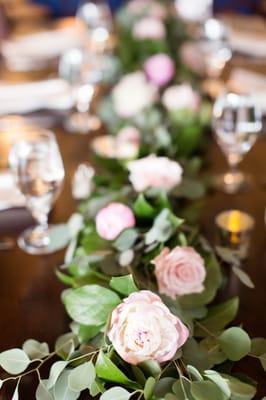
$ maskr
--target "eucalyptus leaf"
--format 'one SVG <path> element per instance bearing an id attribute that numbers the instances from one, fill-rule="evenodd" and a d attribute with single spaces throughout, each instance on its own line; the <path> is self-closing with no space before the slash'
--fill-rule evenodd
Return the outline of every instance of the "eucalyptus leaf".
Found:
<path id="1" fill-rule="evenodd" d="M 232 269 L 234 273 L 239 279 L 240 281 L 248 287 L 254 290 L 255 286 L 251 279 L 246 272 L 242 269 L 236 266 L 233 266 Z"/>
<path id="2" fill-rule="evenodd" d="M 68 379 L 71 372 L 71 371 L 65 369 L 61 374 L 56 382 L 55 386 L 53 388 L 53 396 L 54 400 L 76 400 L 80 397 L 80 393 L 78 392 L 71 391 L 68 386 Z"/>
<path id="3" fill-rule="evenodd" d="M 251 352 L 253 355 L 260 356 L 266 353 L 266 339 L 264 338 L 253 338 L 251 341 Z"/>
<path id="4" fill-rule="evenodd" d="M 183 353 L 183 358 L 187 364 L 192 365 L 196 368 L 201 372 L 207 369 L 211 366 L 207 351 L 199 346 L 199 345 L 196 340 L 192 337 L 190 337 L 184 345 L 182 349 Z"/>
<path id="5" fill-rule="evenodd" d="M 123 294 L 121 295 L 129 296 L 131 293 L 139 291 L 135 283 L 132 275 L 131 274 L 129 275 L 118 277 L 113 277 L 110 282 L 110 287 L 119 293 Z"/>
<path id="6" fill-rule="evenodd" d="M 154 393 L 156 397 L 160 398 L 164 398 L 166 394 L 171 392 L 172 390 L 173 385 L 176 381 L 176 379 L 171 377 L 163 377 L 165 378 L 161 378 L 156 384 L 154 389 Z"/>
<path id="7" fill-rule="evenodd" d="M 131 396 L 131 395 L 126 389 L 119 387 L 113 387 L 105 392 L 101 395 L 100 400 L 129 400 Z"/>
<path id="8" fill-rule="evenodd" d="M 70 390 L 76 392 L 80 392 L 86 389 L 90 389 L 92 384 L 94 381 L 96 377 L 95 369 L 93 363 L 92 364 L 91 360 L 80 365 L 71 371 L 69 375 L 68 382 L 68 386 Z"/>
<path id="9" fill-rule="evenodd" d="M 26 370 L 30 363 L 31 362 L 28 356 L 23 350 L 16 348 L 15 349 L 7 350 L 1 353 L 0 354 L 0 366 L 7 372 L 14 375 L 15 374 L 19 374 Z"/>
<path id="10" fill-rule="evenodd" d="M 55 350 L 58 355 L 64 359 L 68 359 L 78 345 L 79 343 L 77 336 L 77 335 L 72 332 L 70 332 L 65 334 L 58 337 L 55 344 Z"/>
<path id="11" fill-rule="evenodd" d="M 207 331 L 202 327 L 204 327 L 209 331 L 213 333 L 217 332 L 221 330 L 235 318 L 238 310 L 239 304 L 239 298 L 235 297 L 225 302 L 211 307 L 210 306 L 207 317 L 200 321 L 200 325 L 196 327 L 195 331 L 195 335 L 202 337 L 208 336 Z"/>
<path id="12" fill-rule="evenodd" d="M 156 381 L 155 378 L 151 377 L 149 377 L 146 382 L 144 388 L 144 396 L 145 400 L 150 400 L 153 394 L 154 389 Z"/>
<path id="13" fill-rule="evenodd" d="M 207 370 L 205 371 L 204 372 L 204 376 L 211 381 L 217 385 L 223 393 L 225 397 L 225 399 L 229 399 L 231 395 L 231 391 L 226 379 L 225 379 L 217 372 L 213 370 Z"/>
<path id="14" fill-rule="evenodd" d="M 231 400 L 252 400 L 256 393 L 256 389 L 255 387 L 240 380 L 232 376 L 225 374 L 221 374 L 221 375 L 227 382 L 231 392 Z"/>
<path id="15" fill-rule="evenodd" d="M 251 348 L 251 341 L 248 334 L 242 329 L 238 327 L 232 327 L 223 332 L 219 337 L 219 343 L 223 352 L 225 353 L 228 358 L 233 361 L 237 361 L 246 356 L 250 352 Z"/>
<path id="16" fill-rule="evenodd" d="M 22 348 L 24 352 L 28 355 L 30 359 L 39 359 L 49 355 L 49 348 L 48 344 L 44 342 L 42 343 L 39 342 L 33 339 L 26 340 L 23 344 Z"/>
<path id="17" fill-rule="evenodd" d="M 175 398 L 179 400 L 194 400 L 194 399 L 191 394 L 191 382 L 186 378 L 182 376 L 181 375 L 180 379 L 175 382 L 173 386 L 173 392 L 174 392 L 176 396 Z"/>
<path id="18" fill-rule="evenodd" d="M 54 400 L 53 397 L 49 391 L 47 387 L 47 382 L 40 380 L 42 381 L 40 381 L 35 394 L 36 400 Z"/>
<path id="19" fill-rule="evenodd" d="M 194 399 L 197 400 L 225 400 L 226 397 L 225 397 L 223 393 L 220 389 L 215 383 L 208 381 L 202 381 L 200 382 L 192 382 L 191 385 L 191 393 Z"/>
<path id="20" fill-rule="evenodd" d="M 113 242 L 113 246 L 119 251 L 122 252 L 132 248 L 134 245 L 138 237 L 138 233 L 137 230 L 132 228 L 133 229 L 127 229 L 122 232 L 117 239 Z"/>
<path id="21" fill-rule="evenodd" d="M 50 370 L 49 377 L 47 384 L 47 388 L 50 389 L 54 386 L 56 382 L 60 375 L 66 367 L 68 363 L 67 361 L 56 361 L 52 366 Z"/>
<path id="22" fill-rule="evenodd" d="M 191 365 L 187 365 L 187 370 L 189 373 L 194 379 L 194 380 L 198 381 L 202 381 L 203 379 L 202 375 L 200 373 L 195 367 Z"/>
<path id="23" fill-rule="evenodd" d="M 66 307 L 66 310 L 73 320 L 83 325 L 88 325 L 97 326 L 105 324 L 110 313 L 121 301 L 116 293 L 106 288 L 96 285 L 87 285 L 77 289 L 71 289 L 66 292 L 63 297 L 63 301 Z"/>

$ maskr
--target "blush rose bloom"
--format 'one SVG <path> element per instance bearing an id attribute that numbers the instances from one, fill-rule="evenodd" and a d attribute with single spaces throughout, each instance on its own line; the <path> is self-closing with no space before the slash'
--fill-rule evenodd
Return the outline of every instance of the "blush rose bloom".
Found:
<path id="1" fill-rule="evenodd" d="M 150 17 L 145 17 L 137 21 L 133 27 L 133 36 L 135 39 L 142 40 L 161 40 L 165 38 L 166 34 L 165 26 L 164 26 L 163 22 L 158 19 Z"/>
<path id="2" fill-rule="evenodd" d="M 162 251 L 152 262 L 155 266 L 155 273 L 160 293 L 165 294 L 175 300 L 179 296 L 195 293 L 200 293 L 205 289 L 203 284 L 206 277 L 206 271 L 202 257 L 191 247 L 177 247 L 170 251 L 168 248 L 164 248 Z"/>
<path id="3" fill-rule="evenodd" d="M 170 111 L 174 111 L 182 109 L 188 109 L 192 111 L 197 112 L 199 109 L 201 101 L 199 94 L 195 91 L 192 88 L 189 84 L 178 85 L 172 86 L 166 89 L 162 97 L 162 102 L 165 108 Z"/>
<path id="4" fill-rule="evenodd" d="M 146 61 L 144 65 L 144 70 L 148 79 L 155 84 L 160 87 L 165 85 L 171 81 L 173 77 L 175 72 L 175 68 L 173 60 L 166 54 L 161 53 L 150 57 Z"/>
<path id="5" fill-rule="evenodd" d="M 117 202 L 113 202 L 108 205 L 99 211 L 96 217 L 96 228 L 98 235 L 104 239 L 109 240 L 114 240 L 126 229 L 135 227 L 135 217 L 131 209 L 125 205 Z"/>
<path id="6" fill-rule="evenodd" d="M 131 118 L 133 117 L 144 109 L 154 104 L 157 98 L 158 91 L 156 86 L 150 82 L 148 82 L 144 73 L 139 71 L 137 72 L 125 75 L 120 81 L 114 88 L 112 92 L 112 96 L 114 104 L 114 109 L 117 115 L 122 118 Z"/>
<path id="7" fill-rule="evenodd" d="M 118 354 L 129 364 L 136 365 L 147 360 L 154 360 L 161 363 L 172 359 L 179 348 L 185 343 L 189 336 L 189 331 L 179 318 L 172 314 L 170 311 L 158 296 L 150 291 L 144 290 L 132 294 L 113 310 L 111 320 L 108 336 Z"/>
<path id="8" fill-rule="evenodd" d="M 140 142 L 141 135 L 139 130 L 136 127 L 128 125 L 120 129 L 117 134 L 117 139 L 118 143 L 129 143 L 139 146 Z"/>
<path id="9" fill-rule="evenodd" d="M 181 183 L 183 170 L 181 166 L 176 162 L 171 160 L 166 157 L 158 157 L 154 155 L 149 155 L 151 156 L 128 162 L 128 169 L 130 174 L 129 179 L 132 184 L 134 189 L 138 192 L 144 191 L 150 188 L 160 188 L 169 191 Z"/>

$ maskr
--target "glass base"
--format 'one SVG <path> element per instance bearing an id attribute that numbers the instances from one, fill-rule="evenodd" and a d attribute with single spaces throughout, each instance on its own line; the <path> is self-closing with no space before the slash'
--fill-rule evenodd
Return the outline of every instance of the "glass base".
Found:
<path id="1" fill-rule="evenodd" d="M 28 228 L 19 236 L 18 241 L 18 246 L 27 253 L 34 255 L 41 255 L 50 254 L 54 252 L 54 250 L 51 245 L 51 243 L 49 235 L 54 226 L 49 225 L 48 229 L 44 231 L 39 227 Z"/>
<path id="2" fill-rule="evenodd" d="M 247 175 L 239 171 L 235 171 L 237 172 L 227 172 L 227 173 L 216 176 L 214 180 L 214 184 L 216 188 L 228 194 L 235 194 L 239 192 L 245 191 L 249 188 L 251 183 L 251 179 L 250 175 Z"/>
<path id="3" fill-rule="evenodd" d="M 78 134 L 88 134 L 92 131 L 94 131 L 98 130 L 101 126 L 101 121 L 99 117 L 95 115 L 93 115 L 82 113 L 75 112 L 70 115 L 65 122 L 65 127 L 68 132 Z"/>

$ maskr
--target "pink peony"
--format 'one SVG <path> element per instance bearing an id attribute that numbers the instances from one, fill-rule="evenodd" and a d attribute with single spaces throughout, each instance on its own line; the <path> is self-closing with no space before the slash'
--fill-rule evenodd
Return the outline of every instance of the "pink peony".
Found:
<path id="1" fill-rule="evenodd" d="M 150 156 L 137 160 L 132 161 L 128 163 L 128 168 L 130 173 L 129 178 L 130 181 L 137 192 L 141 192 L 146 190 L 150 188 L 158 188 L 165 189 L 169 191 L 179 184 L 182 179 L 182 175 L 183 171 L 180 165 L 176 162 L 171 160 L 166 157 L 158 157 L 154 155 L 150 155 Z"/>
<path id="2" fill-rule="evenodd" d="M 142 40 L 161 40 L 165 38 L 166 32 L 164 24 L 159 20 L 155 18 L 149 17 L 145 17 L 136 22 L 133 28 L 133 36 L 135 39 Z"/>
<path id="3" fill-rule="evenodd" d="M 108 205 L 99 211 L 96 217 L 96 230 L 100 237 L 107 240 L 114 240 L 126 229 L 131 228 L 135 226 L 135 218 L 133 213 L 131 209 L 125 205 L 117 202 L 113 202 Z"/>
<path id="4" fill-rule="evenodd" d="M 204 287 L 203 283 L 206 276 L 206 271 L 204 265 L 204 261 L 200 255 L 191 247 L 175 247 L 171 252 L 168 248 L 164 248 L 160 254 L 152 261 L 155 266 L 155 273 L 160 293 L 165 294 L 175 300 L 177 296 L 195 293 L 199 293 L 203 291 Z"/>
<path id="5" fill-rule="evenodd" d="M 192 111 L 197 112 L 199 109 L 201 101 L 199 94 L 195 91 L 192 88 L 189 84 L 178 85 L 172 86 L 166 89 L 162 97 L 162 102 L 166 109 L 170 111 L 174 111 L 182 109 L 188 109 Z"/>
<path id="6" fill-rule="evenodd" d="M 155 360 L 161 363 L 172 359 L 179 348 L 185 343 L 189 336 L 189 331 L 179 318 L 172 314 L 165 304 L 161 301 L 160 297 L 149 291 L 144 290 L 132 294 L 127 298 L 118 306 L 112 312 L 110 328 L 108 336 L 118 354 L 128 363 L 135 365 L 147 360 Z"/>
<path id="7" fill-rule="evenodd" d="M 161 53 L 150 57 L 146 61 L 144 65 L 144 70 L 148 79 L 158 86 L 163 86 L 170 82 L 173 77 L 175 72 L 175 68 L 174 63 L 170 57 L 166 54 Z"/>
<path id="8" fill-rule="evenodd" d="M 118 116 L 122 118 L 131 118 L 141 112 L 146 108 L 151 107 L 157 99 L 157 94 L 158 90 L 156 86 L 150 82 L 148 82 L 144 73 L 137 71 L 138 72 L 131 73 L 124 76 L 123 77 L 112 90 L 112 97 L 115 111 Z"/>

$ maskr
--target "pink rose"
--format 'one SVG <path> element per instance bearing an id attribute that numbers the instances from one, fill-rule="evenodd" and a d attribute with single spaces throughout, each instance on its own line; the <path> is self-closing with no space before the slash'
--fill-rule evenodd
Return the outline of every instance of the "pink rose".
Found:
<path id="1" fill-rule="evenodd" d="M 200 75 L 204 75 L 205 71 L 205 64 L 203 55 L 200 49 L 200 47 L 199 43 L 191 42 L 186 42 L 181 48 L 180 53 L 181 59 L 183 63 L 187 66 L 193 71 Z"/>
<path id="2" fill-rule="evenodd" d="M 114 202 L 108 205 L 99 211 L 96 217 L 96 230 L 100 237 L 107 240 L 114 240 L 126 229 L 135 227 L 135 218 L 133 213 L 131 209 L 122 203 Z"/>
<path id="3" fill-rule="evenodd" d="M 172 86 L 166 89 L 162 97 L 162 102 L 166 109 L 170 111 L 174 111 L 182 109 L 188 109 L 192 111 L 197 112 L 199 109 L 201 101 L 199 94 L 195 91 L 192 88 L 189 84 L 178 85 Z"/>
<path id="4" fill-rule="evenodd" d="M 176 162 L 171 160 L 166 157 L 158 157 L 154 155 L 150 155 L 150 156 L 140 159 L 132 161 L 128 163 L 128 169 L 130 173 L 129 178 L 130 181 L 137 192 L 141 192 L 146 190 L 150 188 L 158 188 L 165 189 L 169 191 L 179 184 L 182 179 L 182 175 L 183 171 L 180 165 Z"/>
<path id="5" fill-rule="evenodd" d="M 110 328 L 108 336 L 115 349 L 122 359 L 131 364 L 136 365 L 147 360 L 155 360 L 161 363 L 172 359 L 179 348 L 185 343 L 189 336 L 189 331 L 179 318 L 172 314 L 159 297 L 150 291 L 144 290 L 132 294 L 127 298 L 118 306 L 112 312 Z"/>
<path id="6" fill-rule="evenodd" d="M 136 127 L 132 126 L 126 126 L 122 128 L 121 128 L 118 133 L 117 136 L 117 142 L 120 143 L 130 143 L 139 147 L 140 141 L 140 136 L 141 136 L 140 132 Z"/>
<path id="7" fill-rule="evenodd" d="M 144 65 L 144 70 L 148 79 L 158 86 L 163 86 L 170 82 L 173 77 L 175 72 L 175 68 L 174 63 L 170 57 L 166 54 L 161 53 L 148 58 Z"/>
<path id="8" fill-rule="evenodd" d="M 148 39 L 151 40 L 161 40 L 165 38 L 166 32 L 164 24 L 159 20 L 155 18 L 149 17 L 145 17 L 136 22 L 133 28 L 133 36 L 135 39 L 142 40 Z"/>
<path id="9" fill-rule="evenodd" d="M 164 248 L 162 251 L 152 262 L 155 266 L 155 273 L 160 293 L 165 294 L 175 300 L 177 296 L 195 293 L 199 293 L 203 291 L 204 287 L 203 283 L 206 276 L 206 271 L 204 265 L 204 261 L 200 255 L 191 247 L 175 247 L 171 252 L 168 248 Z"/>

